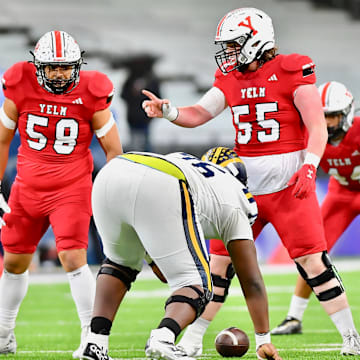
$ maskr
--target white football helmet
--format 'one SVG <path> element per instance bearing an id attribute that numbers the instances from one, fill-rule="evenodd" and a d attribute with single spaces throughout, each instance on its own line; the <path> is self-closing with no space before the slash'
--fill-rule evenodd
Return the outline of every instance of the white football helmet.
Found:
<path id="1" fill-rule="evenodd" d="M 323 108 L 325 115 L 341 115 L 341 119 L 338 125 L 333 127 L 328 127 L 328 136 L 329 140 L 338 136 L 341 132 L 346 133 L 351 126 L 353 121 L 355 108 L 354 107 L 354 100 L 353 96 L 349 90 L 341 83 L 335 81 L 331 81 L 320 85 L 318 88 L 321 98 Z"/>
<path id="2" fill-rule="evenodd" d="M 48 91 L 57 94 L 67 93 L 73 90 L 77 85 L 79 81 L 79 76 L 81 64 L 83 63 L 82 53 L 76 41 L 67 33 L 63 31 L 51 31 L 43 35 L 36 44 L 33 55 L 34 61 L 37 71 L 36 72 L 38 83 Z M 50 65 L 51 66 L 72 66 L 72 73 L 70 79 L 63 80 L 52 80 L 47 77 L 45 73 L 45 67 Z"/>
<path id="3" fill-rule="evenodd" d="M 240 71 L 243 67 L 260 58 L 265 51 L 275 47 L 274 31 L 271 18 L 264 12 L 255 8 L 239 8 L 228 13 L 221 19 L 217 27 L 215 43 L 221 45 L 222 49 L 215 54 L 215 59 L 220 70 L 224 73 L 228 73 L 236 69 Z M 227 44 L 235 44 L 236 46 L 227 49 Z"/>

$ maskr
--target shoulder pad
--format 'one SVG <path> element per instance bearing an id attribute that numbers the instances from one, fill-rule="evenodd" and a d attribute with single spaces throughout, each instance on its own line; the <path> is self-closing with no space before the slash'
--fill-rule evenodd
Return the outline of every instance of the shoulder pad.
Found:
<path id="1" fill-rule="evenodd" d="M 285 70 L 290 72 L 301 71 L 307 71 L 306 69 L 314 70 L 315 66 L 311 58 L 305 55 L 297 54 L 291 54 L 289 55 L 284 55 L 284 56 L 281 62 L 281 67 Z"/>
<path id="2" fill-rule="evenodd" d="M 9 68 L 4 74 L 2 80 L 2 85 L 5 90 L 8 85 L 10 87 L 15 85 L 21 81 L 23 77 L 24 72 L 27 70 L 27 67 L 32 67 L 31 63 L 25 62 L 18 62 Z"/>
<path id="3" fill-rule="evenodd" d="M 104 74 L 100 72 L 94 71 L 89 71 L 89 79 L 88 88 L 91 94 L 96 97 L 101 98 L 108 98 L 107 102 L 110 102 L 114 93 L 114 88 L 112 83 L 108 77 Z"/>

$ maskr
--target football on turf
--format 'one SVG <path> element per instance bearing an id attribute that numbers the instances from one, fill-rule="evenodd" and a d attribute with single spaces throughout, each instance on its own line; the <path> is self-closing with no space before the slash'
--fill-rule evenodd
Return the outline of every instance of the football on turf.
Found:
<path id="1" fill-rule="evenodd" d="M 216 336 L 215 341 L 215 346 L 217 351 L 221 356 L 226 357 L 240 357 L 244 355 L 248 351 L 250 342 L 247 334 L 243 331 L 235 327 L 230 327 L 223 330 Z"/>

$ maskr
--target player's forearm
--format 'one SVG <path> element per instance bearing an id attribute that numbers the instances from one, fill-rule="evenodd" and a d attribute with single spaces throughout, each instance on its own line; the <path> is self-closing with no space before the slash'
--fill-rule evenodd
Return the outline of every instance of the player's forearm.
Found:
<path id="1" fill-rule="evenodd" d="M 178 108 L 178 113 L 175 121 L 174 121 L 177 125 L 185 127 L 195 127 L 203 124 L 215 117 L 219 114 L 227 107 L 227 103 L 224 95 L 222 91 L 215 87 L 210 88 L 194 106 Z"/>
<path id="2" fill-rule="evenodd" d="M 233 265 L 241 286 L 255 330 L 258 333 L 265 333 L 269 331 L 268 308 L 268 304 L 266 291 L 264 283 L 257 260 L 256 251 L 253 240 L 231 240 L 228 245 L 228 250 L 232 260 Z"/>
<path id="3" fill-rule="evenodd" d="M 263 294 L 266 296 L 259 296 L 259 294 L 255 296 L 245 297 L 250 316 L 254 325 L 254 329 L 256 333 L 267 333 L 270 329 L 269 325 L 268 304 L 267 300 L 266 293 Z"/>
<path id="4" fill-rule="evenodd" d="M 189 128 L 193 128 L 201 125 L 207 122 L 212 119 L 212 115 L 200 105 L 192 105 L 194 106 L 180 107 L 178 109 L 178 115 L 176 119 L 173 123 L 179 126 Z"/>
<path id="5" fill-rule="evenodd" d="M 313 154 L 320 159 L 324 152 L 326 145 L 328 136 L 326 122 L 323 111 L 319 94 L 315 85 L 305 85 L 298 88 L 295 95 L 294 102 L 301 115 L 303 121 L 308 131 L 309 135 L 307 149 L 307 153 Z"/>
<path id="6" fill-rule="evenodd" d="M 326 124 L 325 126 L 319 122 L 318 123 L 318 124 L 312 127 L 309 131 L 309 135 L 307 149 L 307 153 L 311 153 L 314 154 L 320 158 L 321 158 L 324 152 L 327 143 L 328 135 L 326 127 Z"/>
<path id="7" fill-rule="evenodd" d="M 118 155 L 121 155 L 123 152 L 122 146 L 119 135 L 118 130 L 116 125 L 114 125 L 108 133 L 99 139 L 99 141 L 103 150 L 106 155 L 106 159 L 108 163 L 111 159 Z"/>
<path id="8" fill-rule="evenodd" d="M 242 289 L 247 305 L 248 309 L 254 325 L 255 332 L 260 333 L 264 333 L 269 331 L 268 303 L 266 291 L 264 283 L 259 269 L 252 268 L 252 270 L 248 272 L 248 276 L 239 276 L 239 280 L 241 284 Z"/>
<path id="9" fill-rule="evenodd" d="M 1 181 L 4 177 L 4 175 L 6 168 L 8 160 L 9 150 L 9 146 L 5 144 L 0 143 L 0 179 Z"/>
<path id="10" fill-rule="evenodd" d="M 18 113 L 17 108 L 15 104 L 12 100 L 5 98 L 4 102 L 0 110 L 0 180 L 3 179 L 7 164 L 8 161 L 10 145 L 14 137 L 17 126 L 18 117 Z"/>
<path id="11" fill-rule="evenodd" d="M 8 160 L 9 154 L 10 145 L 14 135 L 14 130 L 6 129 L 0 121 L 0 180 L 2 180 L 3 179 L 7 164 Z"/>

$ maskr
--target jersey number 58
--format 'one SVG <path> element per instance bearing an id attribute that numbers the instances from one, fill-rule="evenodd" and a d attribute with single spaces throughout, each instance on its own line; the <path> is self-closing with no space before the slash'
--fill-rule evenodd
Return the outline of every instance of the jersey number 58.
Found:
<path id="1" fill-rule="evenodd" d="M 79 132 L 79 126 L 76 120 L 72 119 L 60 119 L 56 124 L 55 134 L 55 138 L 54 142 L 53 147 L 56 153 L 61 154 L 67 155 L 72 153 L 76 145 Z M 40 151 L 46 147 L 48 139 L 44 134 L 40 132 L 35 130 L 35 126 L 48 127 L 49 118 L 29 114 L 27 123 L 26 132 L 31 139 L 27 139 L 28 144 L 30 148 Z"/>

